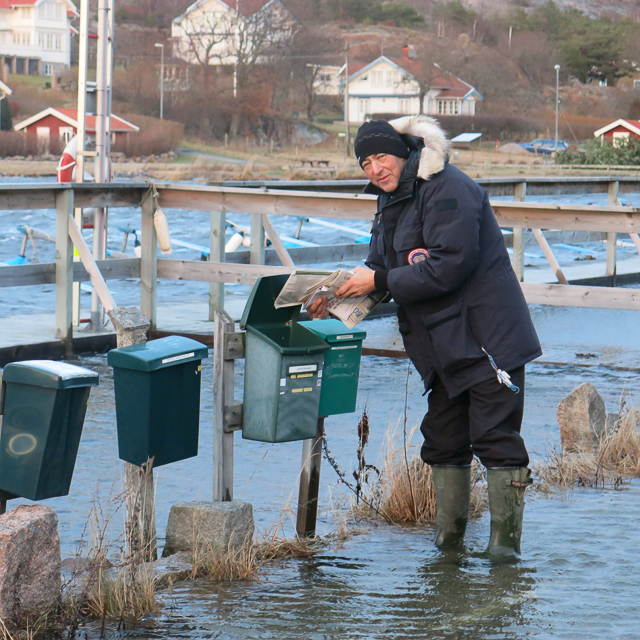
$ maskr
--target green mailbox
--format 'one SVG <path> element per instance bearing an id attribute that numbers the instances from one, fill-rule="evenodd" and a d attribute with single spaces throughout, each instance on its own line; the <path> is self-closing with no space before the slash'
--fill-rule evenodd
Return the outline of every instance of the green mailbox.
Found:
<path id="1" fill-rule="evenodd" d="M 336 319 L 324 319 L 299 323 L 312 331 L 328 344 L 329 350 L 325 353 L 319 413 L 322 417 L 338 414 L 355 412 L 356 404 L 362 348 L 362 343 L 367 333 L 361 330 L 350 329 L 343 323 Z"/>
<path id="2" fill-rule="evenodd" d="M 196 456 L 198 451 L 201 375 L 201 360 L 207 358 L 208 348 L 197 341 L 185 337 L 171 336 L 127 347 L 111 350 L 108 355 L 108 364 L 113 366 L 119 453 L 120 459 L 139 466 L 152 457 L 154 467 Z"/>
<path id="3" fill-rule="evenodd" d="M 244 311 L 241 326 L 246 329 L 243 417 L 242 438 L 267 442 L 283 442 L 307 439 L 316 436 L 319 410 L 324 354 L 329 347 L 323 340 L 296 321 L 300 312 L 300 306 L 275 309 L 274 302 L 288 278 L 287 274 L 260 278 L 254 286 Z"/>
<path id="4" fill-rule="evenodd" d="M 99 375 L 88 369 L 63 362 L 33 360 L 8 364 L 3 371 L 0 410 L 3 415 L 0 437 L 0 490 L 32 500 L 39 500 L 68 495 L 74 469 L 91 387 L 99 383 Z"/>

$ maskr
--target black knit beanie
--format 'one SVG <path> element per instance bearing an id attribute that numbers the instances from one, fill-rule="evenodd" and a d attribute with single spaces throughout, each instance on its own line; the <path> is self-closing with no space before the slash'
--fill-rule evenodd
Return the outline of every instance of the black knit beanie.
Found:
<path id="1" fill-rule="evenodd" d="M 384 153 L 396 156 L 405 159 L 409 157 L 409 149 L 398 132 L 386 120 L 372 120 L 363 124 L 359 129 L 356 136 L 354 144 L 354 151 L 361 167 L 364 159 L 371 155 Z"/>

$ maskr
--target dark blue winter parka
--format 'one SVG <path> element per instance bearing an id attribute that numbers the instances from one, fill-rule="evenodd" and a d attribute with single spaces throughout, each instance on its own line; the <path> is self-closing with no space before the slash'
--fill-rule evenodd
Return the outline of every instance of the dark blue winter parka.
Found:
<path id="1" fill-rule="evenodd" d="M 512 267 L 503 238 L 485 191 L 469 177 L 448 162 L 448 143 L 437 122 L 425 116 L 408 116 L 390 122 L 412 149 L 397 189 L 389 194 L 370 184 L 364 191 L 378 194 L 378 205 L 373 227 L 367 266 L 375 270 L 388 270 L 387 283 L 390 294 L 398 305 L 399 328 L 407 352 L 429 391 L 435 374 L 439 376 L 451 398 L 496 375 L 487 354 L 492 356 L 498 368 L 508 372 L 522 366 L 542 353 L 521 288 Z"/>

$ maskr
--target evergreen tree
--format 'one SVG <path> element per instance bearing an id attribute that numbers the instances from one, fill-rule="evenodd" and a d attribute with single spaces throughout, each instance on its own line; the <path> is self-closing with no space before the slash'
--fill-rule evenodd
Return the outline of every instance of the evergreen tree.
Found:
<path id="1" fill-rule="evenodd" d="M 5 131 L 13 131 L 13 126 L 11 108 L 8 97 L 3 97 L 0 101 L 0 130 Z"/>

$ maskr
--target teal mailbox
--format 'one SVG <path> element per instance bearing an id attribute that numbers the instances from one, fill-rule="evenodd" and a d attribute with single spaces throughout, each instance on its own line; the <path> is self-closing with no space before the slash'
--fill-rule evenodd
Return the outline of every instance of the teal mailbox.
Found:
<path id="1" fill-rule="evenodd" d="M 284 442 L 312 438 L 317 434 L 324 355 L 329 347 L 324 341 L 297 321 L 301 306 L 275 309 L 274 302 L 287 280 L 287 275 L 261 277 L 254 286 L 244 311 L 241 325 L 245 330 L 245 358 L 243 420 L 242 438 L 267 442 Z"/>
<path id="2" fill-rule="evenodd" d="M 328 346 L 328 350 L 325 354 L 323 371 L 319 412 L 321 416 L 326 417 L 331 415 L 355 412 L 356 406 L 358 384 L 363 341 L 366 337 L 366 331 L 350 329 L 342 322 L 336 319 L 323 319 L 299 323 L 319 336 Z"/>
<path id="3" fill-rule="evenodd" d="M 119 453 L 121 459 L 140 466 L 152 458 L 155 467 L 196 456 L 198 451 L 201 375 L 201 360 L 207 358 L 208 348 L 197 341 L 185 337 L 171 336 L 127 347 L 111 350 L 108 355 L 108 364 L 113 366 Z"/>
<path id="4" fill-rule="evenodd" d="M 4 369 L 2 379 L 2 398 L 0 402 L 0 411 L 3 415 L 0 437 L 0 490 L 34 501 L 68 495 L 74 469 L 91 387 L 99 383 L 99 375 L 88 369 L 63 362 L 33 360 L 8 364 Z"/>

